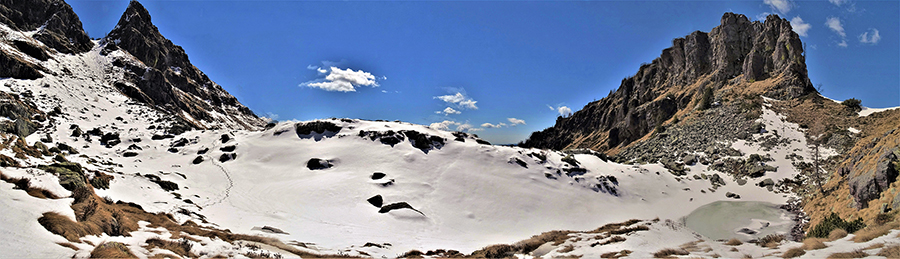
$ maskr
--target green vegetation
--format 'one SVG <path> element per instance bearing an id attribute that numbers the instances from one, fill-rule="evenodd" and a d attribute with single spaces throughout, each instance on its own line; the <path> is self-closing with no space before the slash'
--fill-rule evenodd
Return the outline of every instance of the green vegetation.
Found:
<path id="1" fill-rule="evenodd" d="M 809 237 L 824 238 L 828 237 L 832 230 L 837 229 L 842 229 L 849 233 L 852 233 L 865 227 L 865 225 L 861 218 L 848 222 L 840 218 L 835 212 L 830 215 L 821 222 L 814 227 L 807 235 Z"/>
<path id="2" fill-rule="evenodd" d="M 850 98 L 842 102 L 843 105 L 849 110 L 856 112 L 860 111 L 862 109 L 861 102 L 859 99 L 854 98 Z"/>

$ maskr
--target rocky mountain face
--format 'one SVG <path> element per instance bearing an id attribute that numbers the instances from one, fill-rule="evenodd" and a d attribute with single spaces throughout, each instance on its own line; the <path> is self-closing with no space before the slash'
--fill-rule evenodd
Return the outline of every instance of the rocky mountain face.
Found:
<path id="1" fill-rule="evenodd" d="M 40 60 L 47 60 L 50 49 L 63 53 L 81 53 L 91 49 L 94 45 L 83 30 L 81 22 L 70 6 L 61 0 L 1 0 L 0 5 L 0 23 L 6 26 L 10 30 L 0 30 L 0 37 L 10 41 L 17 51 L 22 52 L 33 58 Z M 0 77 L 8 77 L 22 79 L 34 79 L 42 77 L 40 71 L 46 70 L 42 67 L 10 53 L 5 49 L 0 51 Z M 10 31 L 17 31 L 28 32 L 33 34 L 31 41 L 9 37 Z"/>
<path id="2" fill-rule="evenodd" d="M 676 115 L 703 105 L 703 91 L 714 92 L 717 99 L 726 96 L 738 97 L 742 94 L 760 94 L 777 99 L 789 99 L 815 92 L 807 76 L 803 46 L 797 34 L 793 32 L 789 21 L 770 14 L 764 22 L 752 22 L 744 15 L 726 13 L 721 20 L 721 24 L 708 33 L 697 31 L 684 37 L 673 40 L 673 46 L 664 50 L 660 56 L 649 64 L 643 64 L 635 75 L 624 79 L 617 90 L 601 100 L 590 103 L 569 117 L 559 117 L 553 127 L 532 134 L 521 146 L 556 149 L 587 148 L 602 151 L 623 147 L 643 137 Z"/>
<path id="3" fill-rule="evenodd" d="M 113 63 L 126 70 L 128 83 L 115 84 L 123 93 L 134 99 L 147 104 L 165 107 L 182 118 L 193 128 L 217 128 L 217 123 L 204 123 L 218 121 L 230 126 L 247 129 L 259 129 L 266 124 L 248 108 L 241 104 L 220 86 L 211 80 L 191 63 L 183 49 L 161 35 L 156 26 L 152 25 L 150 13 L 138 2 L 132 0 L 115 28 L 103 39 L 104 53 L 120 49 L 125 50 L 142 63 L 140 64 L 131 63 L 126 60 Z"/>

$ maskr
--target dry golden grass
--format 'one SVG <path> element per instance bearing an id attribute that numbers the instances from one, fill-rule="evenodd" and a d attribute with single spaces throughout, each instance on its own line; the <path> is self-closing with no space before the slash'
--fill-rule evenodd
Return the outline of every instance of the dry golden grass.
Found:
<path id="1" fill-rule="evenodd" d="M 96 235 L 101 233 L 99 229 L 87 228 L 81 224 L 75 222 L 69 218 L 56 212 L 46 212 L 37 220 L 44 228 L 53 233 L 61 236 L 72 242 L 79 242 L 80 237 L 88 235 Z"/>
<path id="2" fill-rule="evenodd" d="M 737 246 L 743 244 L 740 240 L 733 238 L 724 243 L 726 245 L 733 246 Z"/>
<path id="3" fill-rule="evenodd" d="M 195 258 L 197 256 L 190 252 L 193 245 L 188 240 L 184 239 L 180 241 L 174 241 L 164 240 L 157 238 L 151 238 L 145 241 L 149 248 L 154 248 L 154 247 L 170 251 L 181 256 Z"/>
<path id="4" fill-rule="evenodd" d="M 836 228 L 829 233 L 828 240 L 831 241 L 841 239 L 847 236 L 848 234 L 846 231 L 846 230 L 840 228 Z"/>
<path id="5" fill-rule="evenodd" d="M 777 248 L 784 239 L 784 235 L 771 234 L 759 239 L 758 240 L 757 244 L 760 246 L 772 249 Z"/>
<path id="6" fill-rule="evenodd" d="M 801 256 L 805 254 L 806 252 L 801 248 L 792 248 L 788 250 L 782 255 L 782 258 L 792 258 Z"/>
<path id="7" fill-rule="evenodd" d="M 799 248 L 806 250 L 815 250 L 825 248 L 827 247 L 820 238 L 808 238 L 803 241 L 803 245 Z"/>
<path id="8" fill-rule="evenodd" d="M 569 238 L 569 234 L 574 232 L 570 231 L 555 231 L 545 232 L 539 235 L 532 236 L 531 238 L 518 242 L 514 246 L 518 246 L 523 253 L 528 253 L 533 251 L 542 245 L 546 243 L 551 242 L 555 245 L 559 245 L 567 239 Z"/>
<path id="9" fill-rule="evenodd" d="M 900 245 L 894 245 L 886 247 L 885 247 L 879 251 L 880 252 L 876 254 L 879 256 L 883 256 L 889 258 L 900 258 Z"/>
<path id="10" fill-rule="evenodd" d="M 559 250 L 559 253 L 566 253 L 570 252 L 574 250 L 574 246 L 572 245 L 568 245 L 563 248 L 564 249 Z"/>
<path id="11" fill-rule="evenodd" d="M 679 249 L 665 248 L 653 254 L 654 258 L 669 258 L 673 256 L 674 255 L 689 255 L 689 252 L 685 250 L 681 249 Z"/>
<path id="12" fill-rule="evenodd" d="M 836 253 L 829 255 L 828 258 L 863 258 L 868 256 L 869 255 L 861 250 L 856 250 L 854 251 L 848 252 Z"/>
<path id="13" fill-rule="evenodd" d="M 881 236 L 887 235 L 891 229 L 895 228 L 900 224 L 894 222 L 888 223 L 884 225 L 878 226 L 870 226 L 858 231 L 854 233 L 856 235 L 852 239 L 856 243 L 866 242 Z"/>
<path id="14" fill-rule="evenodd" d="M 633 252 L 629 250 L 622 250 L 617 252 L 612 252 L 601 254 L 600 258 L 618 258 L 625 257 L 631 254 Z"/>
<path id="15" fill-rule="evenodd" d="M 108 242 L 102 244 L 98 246 L 91 252 L 90 257 L 93 258 L 137 258 L 124 244 L 116 242 Z"/>
<path id="16" fill-rule="evenodd" d="M 28 194 L 33 197 L 44 199 L 58 199 L 60 198 L 48 190 L 42 188 L 36 187 L 31 186 L 30 179 L 26 178 L 12 178 L 5 175 L 0 172 L 0 180 L 2 180 L 15 185 L 14 189 L 24 190 Z"/>
<path id="17" fill-rule="evenodd" d="M 873 244 L 865 248 L 864 250 L 875 249 L 884 247 L 885 244 L 883 243 L 875 243 L 877 244 Z"/>
<path id="18" fill-rule="evenodd" d="M 64 247 L 69 248 L 73 250 L 78 251 L 79 249 L 78 247 L 71 243 L 67 242 L 58 242 L 57 244 Z"/>

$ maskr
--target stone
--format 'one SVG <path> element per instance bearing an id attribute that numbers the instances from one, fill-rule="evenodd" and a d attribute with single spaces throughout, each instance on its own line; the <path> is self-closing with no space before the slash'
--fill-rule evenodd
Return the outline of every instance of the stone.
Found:
<path id="1" fill-rule="evenodd" d="M 311 170 L 318 170 L 327 169 L 333 167 L 333 165 L 330 161 L 322 159 L 316 158 L 311 158 L 307 163 L 307 168 Z"/>

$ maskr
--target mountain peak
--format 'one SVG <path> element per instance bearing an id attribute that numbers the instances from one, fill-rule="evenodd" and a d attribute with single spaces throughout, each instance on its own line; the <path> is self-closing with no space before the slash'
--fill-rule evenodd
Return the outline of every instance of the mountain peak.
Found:
<path id="1" fill-rule="evenodd" d="M 626 146 L 652 132 L 657 127 L 677 114 L 684 115 L 696 108 L 705 92 L 710 91 L 735 98 L 764 95 L 768 97 L 782 100 L 795 98 L 816 92 L 807 76 L 803 46 L 797 34 L 793 32 L 789 22 L 776 15 L 769 15 L 764 22 L 756 21 L 751 22 L 744 14 L 724 13 L 720 24 L 708 33 L 696 31 L 682 38 L 674 38 L 672 46 L 662 51 L 661 55 L 650 63 L 642 65 L 634 76 L 623 79 L 617 90 L 601 100 L 590 103 L 567 118 L 560 117 L 553 127 L 533 134 L 522 146 L 558 149 L 575 148 L 588 148 L 604 151 Z"/>
<path id="2" fill-rule="evenodd" d="M 127 71 L 127 77 L 133 84 L 119 84 L 120 90 L 135 99 L 159 107 L 163 107 L 174 114 L 178 114 L 193 128 L 217 128 L 203 121 L 221 122 L 228 127 L 250 129 L 259 129 L 266 124 L 248 108 L 238 102 L 236 98 L 223 89 L 192 64 L 184 50 L 163 36 L 152 22 L 149 12 L 138 1 L 132 0 L 114 29 L 109 33 L 104 41 L 106 52 L 124 49 L 147 68 L 127 66 L 119 62 Z M 217 118 L 212 112 L 226 115 L 227 119 Z M 189 116 L 180 115 L 185 111 Z"/>

